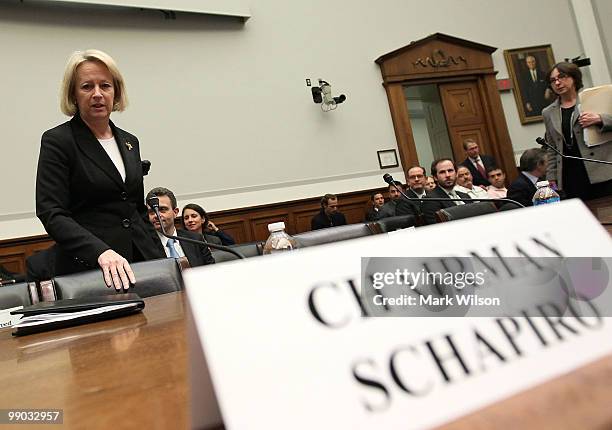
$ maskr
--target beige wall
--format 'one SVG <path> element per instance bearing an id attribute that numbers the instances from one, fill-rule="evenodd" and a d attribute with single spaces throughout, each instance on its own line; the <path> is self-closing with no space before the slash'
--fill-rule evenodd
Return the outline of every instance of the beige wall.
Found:
<path id="1" fill-rule="evenodd" d="M 566 1 L 437 0 L 429 2 L 397 0 L 378 2 L 359 0 L 292 2 L 284 0 L 250 0 L 252 18 L 244 24 L 236 20 L 199 15 L 178 14 L 176 21 L 164 20 L 162 14 L 151 11 L 48 7 L 11 0 L 0 3 L 0 39 L 3 45 L 0 72 L 5 103 L 0 104 L 2 123 L 2 181 L 12 192 L 0 207 L 0 239 L 44 232 L 34 216 L 34 185 L 40 133 L 67 119 L 59 113 L 57 99 L 58 87 L 67 57 L 73 50 L 94 47 L 114 55 L 126 78 L 131 105 L 124 114 L 113 114 L 114 122 L 140 137 L 143 157 L 154 163 L 145 186 L 166 186 L 174 190 L 182 203 L 198 201 L 209 211 L 374 187 L 382 185 L 376 150 L 397 147 L 376 57 L 437 31 L 498 47 L 493 58 L 499 77 L 508 77 L 502 49 L 551 43 L 557 59 L 582 52 L 570 8 Z M 515 150 L 532 147 L 534 138 L 544 133 L 542 124 L 521 126 L 512 93 L 503 93 L 502 100 Z M 336 110 L 325 114 L 313 102 L 303 79 L 320 77 L 331 83 L 334 94 L 345 93 L 349 99 Z"/>

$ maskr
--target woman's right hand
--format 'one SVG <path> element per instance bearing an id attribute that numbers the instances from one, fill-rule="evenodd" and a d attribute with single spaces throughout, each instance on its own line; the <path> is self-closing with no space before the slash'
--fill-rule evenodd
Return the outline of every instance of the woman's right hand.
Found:
<path id="1" fill-rule="evenodd" d="M 130 284 L 134 284 L 136 281 L 134 274 L 127 260 L 119 254 L 110 249 L 102 253 L 98 258 L 98 263 L 103 272 L 104 280 L 108 288 L 113 286 L 119 292 L 122 288 L 128 291 Z"/>

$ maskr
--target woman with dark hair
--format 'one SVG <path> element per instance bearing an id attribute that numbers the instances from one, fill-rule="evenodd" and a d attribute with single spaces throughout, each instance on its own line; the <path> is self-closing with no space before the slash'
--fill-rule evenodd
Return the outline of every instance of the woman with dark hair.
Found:
<path id="1" fill-rule="evenodd" d="M 227 246 L 235 244 L 235 240 L 229 235 L 218 228 L 209 218 L 205 210 L 201 206 L 191 203 L 183 207 L 181 220 L 185 229 L 202 234 L 207 242 L 219 244 Z"/>
<path id="2" fill-rule="evenodd" d="M 580 112 L 578 91 L 583 87 L 581 70 L 574 64 L 565 62 L 555 64 L 547 75 L 550 87 L 557 96 L 556 100 L 542 111 L 546 130 L 546 142 L 565 155 L 605 160 L 612 160 L 612 147 L 610 143 L 589 147 L 585 144 L 583 128 L 597 126 L 603 132 L 612 131 L 612 115 L 589 112 Z M 606 165 L 563 158 L 548 148 L 548 159 L 547 178 L 550 183 L 557 186 L 569 198 L 580 198 L 586 200 L 612 194 L 612 169 Z"/>

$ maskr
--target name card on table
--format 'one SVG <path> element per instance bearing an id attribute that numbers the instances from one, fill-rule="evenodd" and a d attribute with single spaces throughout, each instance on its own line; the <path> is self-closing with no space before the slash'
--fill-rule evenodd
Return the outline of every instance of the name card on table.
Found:
<path id="1" fill-rule="evenodd" d="M 612 257 L 611 238 L 580 201 L 569 202 L 505 212 L 388 235 L 381 235 L 186 271 L 185 278 L 190 317 L 190 348 L 193 428 L 219 423 L 217 401 L 227 429 L 275 428 L 312 429 L 338 429 L 419 428 L 440 425 L 583 365 L 612 351 L 612 329 L 609 280 L 606 258 L 575 262 L 570 257 Z M 434 295 L 441 300 L 480 294 L 486 298 L 502 298 L 500 310 L 489 303 L 483 317 L 470 317 L 483 311 L 478 304 L 411 302 L 410 298 Z M 444 275 L 428 284 L 435 273 L 453 276 L 449 285 Z M 533 295 L 514 295 L 515 288 L 522 294 L 527 284 Z M 374 303 L 387 297 L 387 307 Z"/>

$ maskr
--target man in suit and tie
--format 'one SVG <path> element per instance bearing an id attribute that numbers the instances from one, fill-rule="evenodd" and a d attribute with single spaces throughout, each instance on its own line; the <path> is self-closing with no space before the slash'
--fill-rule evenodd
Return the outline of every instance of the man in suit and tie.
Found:
<path id="1" fill-rule="evenodd" d="M 547 162 L 546 150 L 539 148 L 534 148 L 525 151 L 520 158 L 520 167 L 521 172 L 515 181 L 508 187 L 507 198 L 514 200 L 526 206 L 533 206 L 533 197 L 537 189 L 535 185 L 541 178 L 546 176 Z"/>
<path id="2" fill-rule="evenodd" d="M 546 107 L 552 100 L 552 95 L 548 85 L 546 73 L 538 68 L 536 58 L 532 55 L 528 55 L 525 59 L 526 71 L 522 75 L 521 83 L 523 88 L 522 95 L 525 97 L 523 101 L 525 110 L 526 117 L 540 116 L 544 107 Z"/>
<path id="3" fill-rule="evenodd" d="M 165 237 L 161 232 L 161 226 L 154 211 L 150 207 L 148 213 L 149 219 L 155 228 L 159 241 L 157 244 L 159 248 L 163 250 L 168 258 L 175 258 L 186 257 L 192 267 L 215 263 L 214 259 L 208 247 L 203 245 L 198 245 L 184 241 L 182 243 L 176 240 Z M 147 195 L 147 201 L 154 196 L 159 197 L 159 210 L 161 219 L 165 232 L 172 236 L 184 237 L 195 240 L 203 240 L 203 235 L 186 230 L 176 230 L 175 225 L 175 219 L 179 214 L 179 210 L 176 198 L 173 192 L 168 189 L 162 187 L 158 187 L 151 190 Z"/>
<path id="4" fill-rule="evenodd" d="M 426 170 L 420 166 L 416 165 L 409 168 L 407 172 L 407 184 L 406 195 L 411 198 L 418 199 L 423 199 L 426 195 L 425 185 L 427 180 Z M 416 200 L 412 202 L 417 214 L 422 214 L 422 209 L 423 201 Z M 398 211 L 403 214 L 403 209 Z"/>
<path id="5" fill-rule="evenodd" d="M 473 178 L 473 184 L 477 186 L 487 186 L 491 185 L 487 177 L 486 172 L 490 169 L 497 167 L 497 163 L 493 157 L 486 155 L 481 155 L 478 143 L 472 139 L 469 138 L 464 140 L 463 147 L 466 153 L 467 157 L 461 164 L 468 168 Z"/>
<path id="6" fill-rule="evenodd" d="M 432 190 L 427 192 L 427 197 L 445 199 L 457 198 L 470 200 L 470 196 L 464 193 L 455 190 L 456 180 L 456 166 L 452 159 L 443 158 L 434 161 L 431 168 L 432 174 L 438 182 L 438 186 Z M 425 200 L 423 204 L 423 213 L 426 224 L 433 224 L 437 222 L 435 214 L 438 210 L 466 203 L 459 201 L 431 201 Z"/>

